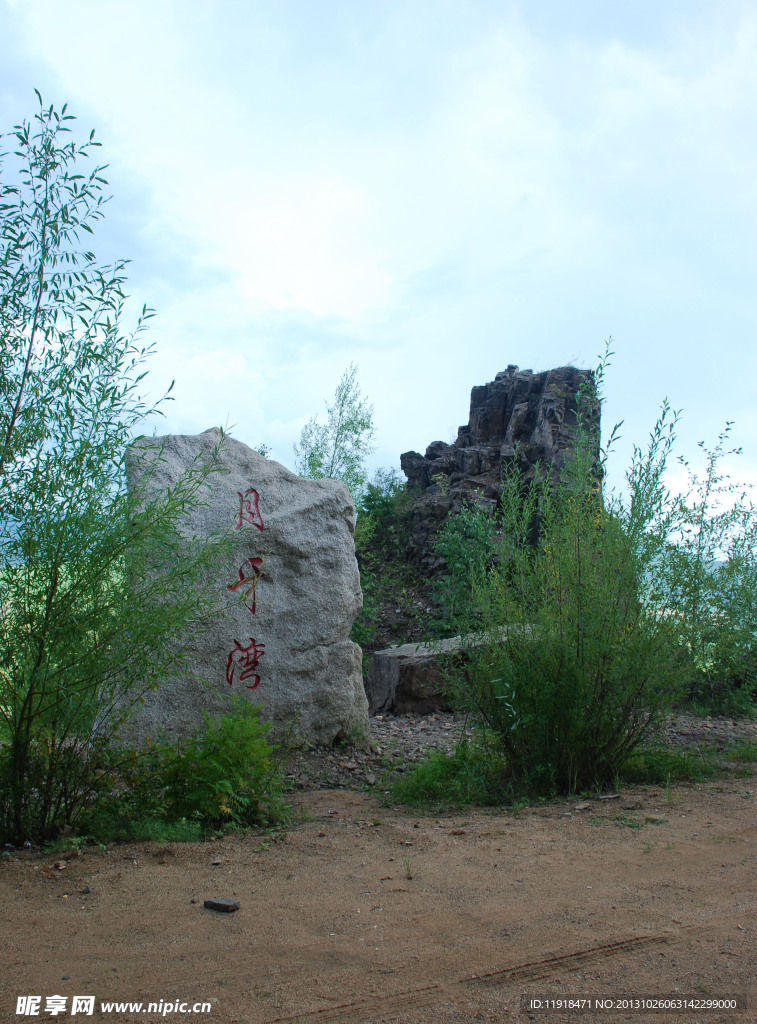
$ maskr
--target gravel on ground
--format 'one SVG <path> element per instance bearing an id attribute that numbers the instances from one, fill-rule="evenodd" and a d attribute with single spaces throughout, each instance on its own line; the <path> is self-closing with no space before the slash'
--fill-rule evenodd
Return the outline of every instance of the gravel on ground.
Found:
<path id="1" fill-rule="evenodd" d="M 468 716 L 442 711 L 428 714 L 376 715 L 370 717 L 370 734 L 361 745 L 302 748 L 294 751 L 287 761 L 285 772 L 289 785 L 301 791 L 332 788 L 366 789 L 381 788 L 388 773 L 406 771 L 423 758 L 428 751 L 440 749 L 451 754 L 462 739 L 473 733 L 473 722 Z M 667 719 L 665 730 L 666 741 L 672 746 L 681 749 L 708 746 L 723 749 L 742 740 L 757 742 L 757 720 L 743 720 L 720 717 L 701 718 L 690 714 L 674 714 Z"/>

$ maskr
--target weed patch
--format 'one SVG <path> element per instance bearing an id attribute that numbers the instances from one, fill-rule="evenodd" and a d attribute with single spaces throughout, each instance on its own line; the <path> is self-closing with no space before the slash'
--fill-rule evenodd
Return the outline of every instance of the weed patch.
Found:
<path id="1" fill-rule="evenodd" d="M 443 751 L 434 751 L 394 783 L 390 791 L 392 801 L 417 806 L 445 808 L 458 808 L 472 805 L 496 806 L 507 802 L 509 794 L 504 783 L 504 763 L 501 757 L 475 742 L 465 742 L 460 744 L 451 756 Z"/>
<path id="2" fill-rule="evenodd" d="M 109 786 L 101 791 L 90 813 L 82 822 L 82 830 L 99 841 L 148 839 L 159 841 L 194 841 L 206 834 L 235 828 L 266 827 L 288 820 L 288 811 L 282 799 L 283 781 L 280 767 L 274 758 L 275 747 L 268 740 L 269 725 L 259 720 L 259 709 L 242 698 L 234 697 L 231 712 L 214 719 L 206 715 L 206 728 L 188 739 L 171 743 L 164 741 L 137 752 L 114 751 L 111 756 L 122 759 L 109 773 Z"/>

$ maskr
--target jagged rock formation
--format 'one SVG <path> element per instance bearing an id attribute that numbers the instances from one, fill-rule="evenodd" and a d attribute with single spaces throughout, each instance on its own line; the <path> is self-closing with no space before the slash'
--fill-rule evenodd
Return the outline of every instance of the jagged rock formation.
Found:
<path id="1" fill-rule="evenodd" d="M 593 372 L 568 366 L 535 374 L 511 364 L 491 382 L 472 389 L 468 424 L 459 428 L 457 440 L 451 445 L 437 440 L 428 446 L 424 456 L 412 451 L 401 454 L 401 467 L 408 480 L 407 489 L 419 495 L 412 512 L 413 528 L 407 551 L 408 556 L 426 576 L 436 576 L 445 569 L 444 559 L 433 551 L 435 538 L 451 511 L 456 514 L 466 501 L 494 510 L 501 493 L 503 468 L 515 459 L 524 483 L 534 478 L 537 463 L 550 464 L 559 472 L 565 464 L 566 455 L 575 443 L 577 422 L 576 405 L 581 383 L 593 381 Z M 592 421 L 599 439 L 599 403 L 593 401 L 591 409 Z"/>

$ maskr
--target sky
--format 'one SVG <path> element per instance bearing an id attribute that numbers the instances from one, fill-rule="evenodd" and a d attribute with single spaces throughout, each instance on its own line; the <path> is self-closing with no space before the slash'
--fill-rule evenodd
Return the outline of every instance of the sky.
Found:
<path id="1" fill-rule="evenodd" d="M 736 478 L 757 482 L 757 290 L 757 3 L 740 0 L 511 0 L 0 0 L 0 134 L 35 114 L 37 87 L 47 105 L 68 103 L 82 137 L 95 127 L 113 198 L 91 244 L 102 261 L 129 258 L 127 325 L 144 303 L 158 310 L 148 336 L 156 348 L 145 385 L 154 399 L 176 380 L 158 433 L 197 433 L 217 424 L 293 469 L 292 447 L 310 416 L 323 413 L 346 367 L 356 363 L 362 394 L 374 406 L 375 445 L 368 468 L 399 467 L 400 453 L 453 437 L 468 418 L 470 391 L 513 363 L 537 371 L 568 364 L 594 369 L 611 336 L 614 355 L 606 372 L 603 432 L 624 421 L 609 466 L 611 483 L 619 487 L 635 445 L 644 446 L 665 398 L 681 413 L 677 451 L 696 466 L 700 440 L 714 445 L 727 420 L 744 454 L 726 464 Z"/>

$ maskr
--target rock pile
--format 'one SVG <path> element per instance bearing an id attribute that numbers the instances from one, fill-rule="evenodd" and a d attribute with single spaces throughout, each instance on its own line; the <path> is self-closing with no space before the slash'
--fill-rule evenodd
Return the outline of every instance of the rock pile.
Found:
<path id="1" fill-rule="evenodd" d="M 291 788 L 302 790 L 340 788 L 363 788 L 390 784 L 392 778 L 410 769 L 433 750 L 442 750 L 451 756 L 458 743 L 472 735 L 470 723 L 465 716 L 441 712 L 420 715 L 371 715 L 369 737 L 359 746 L 338 746 L 328 749 L 321 747 L 306 749 L 290 754 L 285 764 L 285 774 Z"/>
<path id="2" fill-rule="evenodd" d="M 290 787 L 299 790 L 342 788 L 360 789 L 376 787 L 386 790 L 397 775 L 410 770 L 431 751 L 444 750 L 449 756 L 463 739 L 471 740 L 475 733 L 475 723 L 468 715 L 439 712 L 429 714 L 380 714 L 370 717 L 370 736 L 358 747 L 344 745 L 333 748 L 314 747 L 291 754 L 286 762 L 285 772 Z M 665 723 L 665 740 L 673 749 L 695 749 L 701 745 L 714 745 L 725 751 L 739 741 L 757 742 L 757 720 L 703 719 L 688 715 L 669 715 Z"/>

